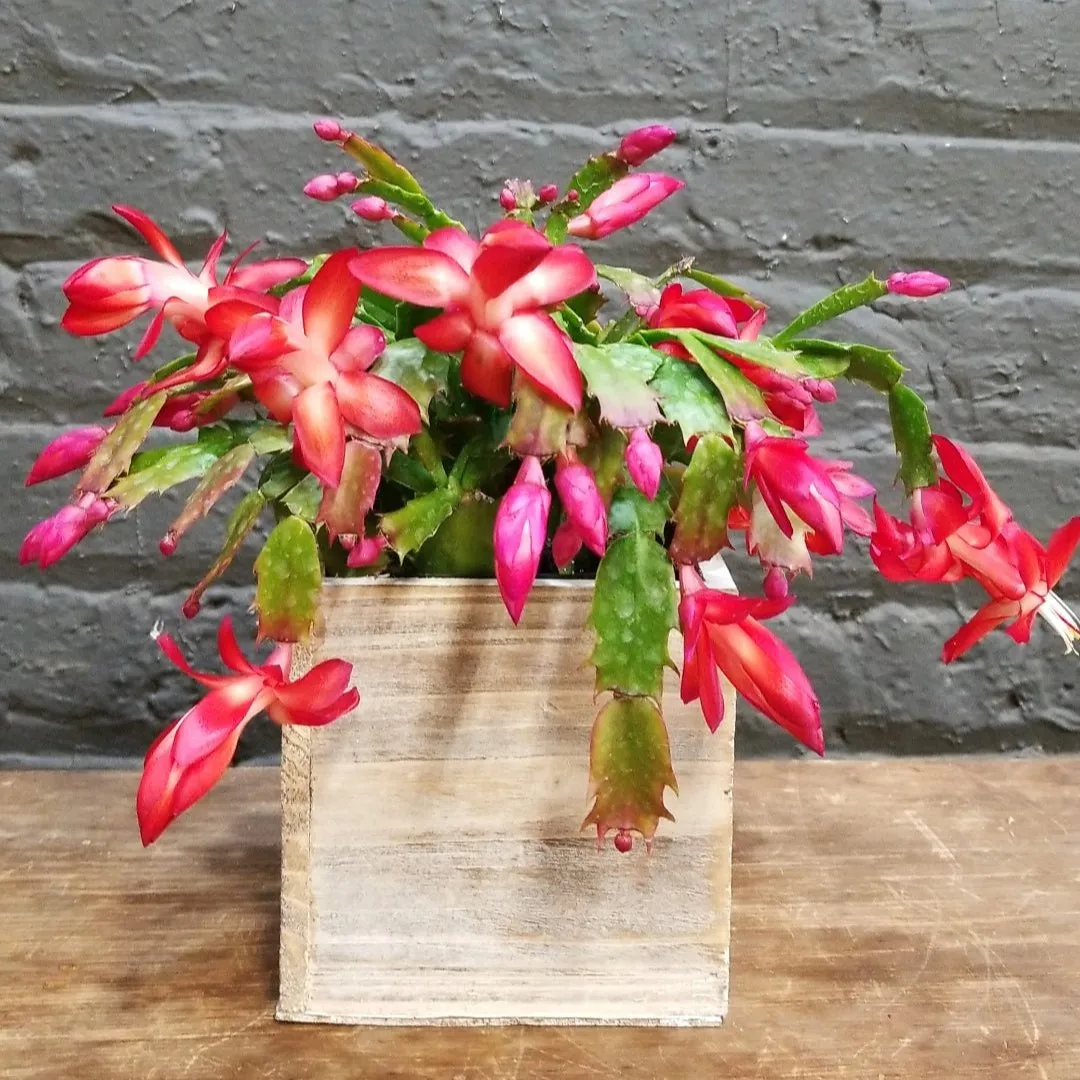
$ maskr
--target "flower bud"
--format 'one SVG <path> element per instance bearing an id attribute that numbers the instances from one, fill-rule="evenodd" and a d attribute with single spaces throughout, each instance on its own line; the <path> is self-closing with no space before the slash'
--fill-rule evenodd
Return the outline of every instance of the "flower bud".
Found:
<path id="1" fill-rule="evenodd" d="M 346 133 L 339 122 L 328 118 L 318 120 L 314 123 L 313 127 L 316 134 L 319 138 L 325 141 L 332 142 L 340 141 L 345 137 Z"/>
<path id="2" fill-rule="evenodd" d="M 891 293 L 916 298 L 925 298 L 947 291 L 951 284 L 948 278 L 927 270 L 921 270 L 910 272 L 898 272 L 890 275 L 886 282 L 886 288 Z"/>
<path id="3" fill-rule="evenodd" d="M 592 472 L 582 463 L 570 463 L 562 459 L 556 473 L 555 483 L 567 517 L 587 547 L 600 557 L 604 554 L 607 538 L 607 515 L 605 506 L 597 488 Z"/>
<path id="4" fill-rule="evenodd" d="M 560 571 L 569 565 L 578 554 L 582 546 L 582 539 L 571 522 L 564 520 L 557 528 L 552 540 L 552 556 L 556 566 Z"/>
<path id="5" fill-rule="evenodd" d="M 635 485 L 648 499 L 653 500 L 658 492 L 663 464 L 663 456 L 659 446 L 653 442 L 644 428 L 634 428 L 625 452 L 625 461 L 631 479 Z"/>
<path id="6" fill-rule="evenodd" d="M 515 194 L 508 187 L 504 187 L 500 192 L 499 197 L 500 206 L 507 212 L 513 211 L 517 206 L 517 200 Z"/>
<path id="7" fill-rule="evenodd" d="M 514 623 L 518 623 L 537 573 L 546 538 L 547 524 L 551 500 L 539 461 L 534 457 L 526 457 L 515 480 L 502 498 L 496 516 L 493 535 L 496 577 L 504 603 Z"/>
<path id="8" fill-rule="evenodd" d="M 664 125 L 648 125 L 631 132 L 623 138 L 616 152 L 616 156 L 627 165 L 636 167 L 671 144 L 675 139 L 677 134 L 675 130 Z"/>
<path id="9" fill-rule="evenodd" d="M 393 218 L 395 216 L 395 212 L 384 199 L 376 196 L 365 196 L 353 202 L 350 209 L 363 219 L 372 222 L 377 222 Z"/>
<path id="10" fill-rule="evenodd" d="M 339 195 L 338 178 L 330 174 L 321 174 L 311 179 L 303 188 L 304 194 L 318 201 L 327 202 L 335 200 Z"/>
<path id="11" fill-rule="evenodd" d="M 782 567 L 777 566 L 770 566 L 764 578 L 763 587 L 766 596 L 773 600 L 783 600 L 787 598 L 789 591 L 788 578 Z"/>
<path id="12" fill-rule="evenodd" d="M 109 431 L 105 427 L 89 426 L 65 433 L 47 445 L 41 452 L 33 464 L 25 480 L 27 487 L 85 467 Z"/>
<path id="13" fill-rule="evenodd" d="M 383 535 L 372 537 L 362 537 L 352 546 L 347 559 L 347 565 L 352 568 L 360 568 L 372 565 L 379 559 L 387 545 L 387 540 Z"/>
<path id="14" fill-rule="evenodd" d="M 559 190 L 557 184 L 547 184 L 540 187 L 537 193 L 537 198 L 541 204 L 547 204 L 553 202 L 558 198 Z"/>
<path id="15" fill-rule="evenodd" d="M 337 185 L 338 196 L 348 194 L 356 190 L 360 183 L 359 179 L 353 173 L 346 171 L 337 174 L 335 178 Z"/>
<path id="16" fill-rule="evenodd" d="M 570 235 L 593 240 L 601 239 L 613 232 L 634 223 L 646 215 L 650 210 L 683 187 L 684 183 L 676 178 L 658 173 L 639 173 L 624 177 L 598 196 L 584 212 L 569 221 L 568 230 Z"/>

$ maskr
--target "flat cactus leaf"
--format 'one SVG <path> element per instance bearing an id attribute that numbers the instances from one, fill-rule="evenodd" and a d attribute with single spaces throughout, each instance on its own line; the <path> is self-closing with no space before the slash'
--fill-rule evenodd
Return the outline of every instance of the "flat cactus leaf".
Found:
<path id="1" fill-rule="evenodd" d="M 610 505 L 616 489 L 625 476 L 624 460 L 627 443 L 627 436 L 616 428 L 602 425 L 597 433 L 582 448 L 579 453 L 580 460 L 589 467 L 592 472 L 598 490 L 606 506 Z"/>
<path id="2" fill-rule="evenodd" d="M 664 790 L 670 787 L 677 795 L 678 785 L 672 766 L 668 733 L 659 708 L 649 698 L 616 696 L 601 709 L 594 723 L 590 740 L 589 798 L 595 800 L 581 827 L 596 826 L 598 847 L 609 830 L 617 830 L 617 848 L 628 851 L 630 844 L 619 840 L 631 832 L 638 832 L 650 848 L 660 817 L 674 822 L 674 817 L 664 805 Z"/>
<path id="3" fill-rule="evenodd" d="M 366 517 L 374 503 L 382 472 L 382 456 L 376 447 L 352 439 L 347 443 L 340 485 L 336 488 L 324 490 L 316 518 L 325 525 L 332 542 L 340 534 L 363 536 Z"/>
<path id="4" fill-rule="evenodd" d="M 664 357 L 647 346 L 619 342 L 598 346 L 574 344 L 574 354 L 590 392 L 599 402 L 603 419 L 612 426 L 626 428 L 650 426 L 661 418 L 656 392 L 648 385 Z"/>
<path id="5" fill-rule="evenodd" d="M 371 368 L 372 373 L 398 385 L 416 401 L 424 421 L 428 423 L 428 408 L 433 396 L 446 393 L 449 380 L 450 358 L 447 354 L 430 351 L 417 338 L 408 338 L 390 343 Z"/>
<path id="6" fill-rule="evenodd" d="M 695 267 L 691 265 L 679 270 L 673 277 L 685 277 L 721 296 L 741 299 L 755 308 L 765 306 L 752 296 L 743 288 L 719 276 Z"/>
<path id="7" fill-rule="evenodd" d="M 380 528 L 389 545 L 401 559 L 419 548 L 435 534 L 460 503 L 463 492 L 455 485 L 448 485 L 412 499 L 400 509 L 384 515 L 381 519 Z"/>
<path id="8" fill-rule="evenodd" d="M 837 342 L 817 339 L 797 338 L 789 342 L 790 347 L 798 349 L 803 357 L 811 355 L 846 359 L 847 364 L 842 373 L 851 381 L 858 381 L 887 394 L 892 386 L 901 380 L 906 369 L 896 358 L 892 351 L 856 343 Z"/>
<path id="9" fill-rule="evenodd" d="M 926 405 L 915 391 L 898 382 L 889 392 L 889 410 L 895 444 L 901 459 L 899 473 L 909 496 L 916 488 L 932 485 L 937 479 L 937 470 L 934 463 L 930 427 Z"/>
<path id="10" fill-rule="evenodd" d="M 661 698 L 665 666 L 673 666 L 668 651 L 669 633 L 677 624 L 677 601 L 673 569 L 665 549 L 646 531 L 636 529 L 617 538 L 609 544 L 597 572 L 589 625 L 597 636 L 590 661 L 596 666 L 596 691 L 612 690 Z"/>
<path id="11" fill-rule="evenodd" d="M 732 431 L 730 418 L 717 388 L 698 366 L 670 356 L 661 362 L 650 384 L 657 396 L 661 410 L 668 421 L 678 425 L 685 441 L 696 435 L 711 433 L 730 435 Z"/>
<path id="12" fill-rule="evenodd" d="M 777 345 L 781 345 L 802 334 L 811 327 L 832 320 L 840 315 L 871 303 L 885 296 L 888 290 L 884 283 L 872 274 L 861 282 L 843 286 L 802 312 L 777 334 L 772 338 Z"/>
<path id="13" fill-rule="evenodd" d="M 696 563 L 711 559 L 727 542 L 727 523 L 729 513 L 736 503 L 741 489 L 741 468 L 740 453 L 725 439 L 716 435 L 705 435 L 697 441 L 692 459 L 683 476 L 682 488 L 674 517 L 676 528 L 669 552 L 673 560 L 682 563 Z"/>
<path id="14" fill-rule="evenodd" d="M 228 569 L 248 535 L 252 531 L 266 507 L 268 501 L 258 489 L 246 494 L 234 510 L 229 520 L 221 549 L 210 567 L 186 598 L 182 608 L 186 617 L 191 618 L 198 613 L 203 595 L 209 586 Z"/>
<path id="15" fill-rule="evenodd" d="M 316 522 L 323 497 L 323 489 L 319 479 L 312 474 L 308 473 L 290 490 L 284 494 L 280 501 L 285 508 L 292 514 L 308 522 Z"/>
<path id="16" fill-rule="evenodd" d="M 322 579 L 322 571 L 318 546 L 314 532 L 308 523 L 297 517 L 288 517 L 279 522 L 270 535 L 255 562 L 257 583 L 254 607 L 258 621 L 258 641 L 269 639 L 279 642 L 303 642 L 309 639 L 314 628 Z"/>
<path id="17" fill-rule="evenodd" d="M 423 195 L 423 190 L 417 179 L 386 150 L 354 133 L 350 133 L 349 137 L 342 144 L 345 151 L 356 160 L 361 163 L 372 178 L 385 182 L 413 195 Z"/>
<path id="18" fill-rule="evenodd" d="M 243 443 L 227 452 L 213 464 L 190 495 L 180 513 L 169 528 L 162 542 L 163 553 L 172 553 L 179 539 L 194 523 L 206 516 L 222 496 L 240 480 L 255 457 L 255 448 L 249 443 Z"/>
<path id="19" fill-rule="evenodd" d="M 189 480 L 201 477 L 219 460 L 218 454 L 197 442 L 164 448 L 160 453 L 155 452 L 153 463 L 130 472 L 105 492 L 105 497 L 114 501 L 127 510 L 133 509 L 151 494 L 159 494 Z"/>
<path id="20" fill-rule="evenodd" d="M 178 357 L 156 369 L 146 382 L 151 386 L 162 381 L 169 376 L 194 364 L 197 358 L 197 353 L 191 352 Z"/>
<path id="21" fill-rule="evenodd" d="M 650 500 L 632 484 L 621 485 L 615 490 L 608 514 L 608 528 L 612 535 L 637 530 L 649 535 L 662 536 L 669 520 L 674 491 L 666 476 L 662 475 L 656 499 Z"/>
<path id="22" fill-rule="evenodd" d="M 616 285 L 624 294 L 632 307 L 650 307 L 658 304 L 661 293 L 661 289 L 654 280 L 627 268 L 598 264 L 596 268 L 598 276 Z"/>
<path id="23" fill-rule="evenodd" d="M 549 457 L 563 451 L 567 443 L 567 430 L 574 414 L 567 408 L 548 399 L 527 379 L 518 377 L 515 381 L 513 394 L 515 407 L 504 442 L 505 446 L 515 454 L 522 457 L 528 456 Z"/>
<path id="24" fill-rule="evenodd" d="M 129 408 L 101 443 L 83 472 L 76 487 L 76 496 L 90 492 L 100 493 L 128 469 L 132 459 L 151 429 L 154 421 L 167 399 L 167 392 L 161 391 L 136 403 Z"/>
<path id="25" fill-rule="evenodd" d="M 498 502 L 479 492 L 467 494 L 430 539 L 421 546 L 414 556 L 415 567 L 423 576 L 482 578 L 493 578 L 495 573 L 493 535 Z"/>

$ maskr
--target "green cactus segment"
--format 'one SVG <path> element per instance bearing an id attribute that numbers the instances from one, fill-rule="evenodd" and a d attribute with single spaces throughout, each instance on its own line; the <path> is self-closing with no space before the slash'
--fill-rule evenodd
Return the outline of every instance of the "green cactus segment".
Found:
<path id="1" fill-rule="evenodd" d="M 366 516 L 373 506 L 380 482 L 382 469 L 382 456 L 376 447 L 354 440 L 347 444 L 341 482 L 337 488 L 324 490 L 316 518 L 324 523 L 332 541 L 340 534 L 363 535 Z"/>
<path id="2" fill-rule="evenodd" d="M 932 485 L 937 479 L 937 471 L 934 463 L 930 426 L 926 405 L 915 391 L 899 383 L 892 387 L 889 393 L 889 410 L 895 444 L 900 458 L 899 475 L 909 496 L 916 488 Z"/>
<path id="3" fill-rule="evenodd" d="M 591 394 L 599 401 L 602 418 L 613 426 L 627 428 L 648 426 L 661 419 L 656 392 L 648 385 L 663 358 L 661 354 L 645 346 L 626 343 L 616 343 L 600 346 L 574 344 L 574 354 Z"/>
<path id="4" fill-rule="evenodd" d="M 640 531 L 648 535 L 663 536 L 667 524 L 670 518 L 674 490 L 667 478 L 663 475 L 655 499 L 650 500 L 632 484 L 625 484 L 615 489 L 608 513 L 609 532 L 613 535 L 626 532 Z"/>
<path id="5" fill-rule="evenodd" d="M 131 406 L 101 443 L 82 474 L 76 488 L 76 495 L 92 492 L 101 493 L 119 476 L 127 470 L 135 454 L 151 429 L 154 421 L 167 399 L 167 392 L 161 391 Z"/>
<path id="6" fill-rule="evenodd" d="M 627 174 L 629 168 L 612 153 L 607 153 L 589 159 L 567 184 L 566 192 L 577 191 L 578 197 L 574 202 L 564 198 L 552 207 L 545 229 L 548 239 L 558 245 L 567 238 L 567 227 L 570 220 L 582 212 L 602 193 Z"/>
<path id="7" fill-rule="evenodd" d="M 458 485 L 452 484 L 416 497 L 399 510 L 383 515 L 379 528 L 400 560 L 411 552 L 417 550 L 434 535 L 460 504 L 463 494 Z"/>
<path id="8" fill-rule="evenodd" d="M 163 365 L 152 374 L 147 381 L 150 386 L 159 383 L 169 376 L 187 368 L 193 365 L 197 358 L 197 353 L 191 352 L 176 358 Z"/>
<path id="9" fill-rule="evenodd" d="M 691 265 L 678 271 L 674 276 L 685 277 L 704 287 L 712 292 L 722 296 L 740 299 L 754 307 L 763 307 L 762 303 L 754 298 L 743 288 L 715 274 L 696 268 Z"/>
<path id="10" fill-rule="evenodd" d="M 892 351 L 856 343 L 845 343 L 814 339 L 798 338 L 790 342 L 791 347 L 799 350 L 801 356 L 833 357 L 846 360 L 846 366 L 842 372 L 849 380 L 861 382 L 885 394 L 902 379 L 906 369 L 896 358 Z"/>
<path id="11" fill-rule="evenodd" d="M 686 442 L 695 435 L 710 433 L 731 435 L 732 429 L 730 418 L 716 387 L 698 366 L 673 357 L 662 360 L 649 386 L 656 392 L 661 410 L 667 420 L 678 425 Z"/>
<path id="12" fill-rule="evenodd" d="M 203 477 L 219 459 L 217 454 L 196 442 L 164 448 L 161 452 L 153 451 L 153 462 L 142 467 L 135 468 L 106 491 L 105 498 L 115 500 L 123 509 L 131 510 L 151 494 L 160 494 L 189 480 Z"/>
<path id="13" fill-rule="evenodd" d="M 632 306 L 644 306 L 658 303 L 661 290 L 654 280 L 628 268 L 597 264 L 596 269 L 599 277 L 612 283 L 623 292 Z"/>
<path id="14" fill-rule="evenodd" d="M 505 446 L 518 456 L 549 457 L 564 450 L 567 442 L 567 431 L 573 415 L 572 411 L 546 398 L 528 379 L 519 376 L 515 381 L 514 396 L 515 407 L 504 442 Z"/>
<path id="15" fill-rule="evenodd" d="M 716 435 L 707 435 L 699 439 L 690 463 L 684 474 L 681 494 L 675 512 L 675 533 L 669 550 L 672 560 L 682 563 L 696 563 L 712 558 L 727 542 L 727 517 L 736 503 L 740 489 L 740 454 L 726 439 Z"/>
<path id="16" fill-rule="evenodd" d="M 600 841 L 609 830 L 635 830 L 650 844 L 660 819 L 675 820 L 663 803 L 666 787 L 678 794 L 677 780 L 672 767 L 669 738 L 664 720 L 656 704 L 647 698 L 617 696 L 601 709 L 594 723 L 590 740 L 589 794 L 594 801 L 581 827 L 595 826 Z"/>
<path id="17" fill-rule="evenodd" d="M 203 595 L 209 586 L 226 571 L 239 551 L 249 533 L 253 530 L 268 502 L 259 490 L 248 492 L 234 510 L 227 524 L 225 538 L 217 556 L 207 572 L 190 592 L 182 608 L 189 617 L 197 612 Z"/>
<path id="18" fill-rule="evenodd" d="M 702 340 L 694 334 L 676 331 L 677 337 L 720 393 L 728 415 L 738 421 L 759 420 L 768 417 L 770 413 L 761 391 L 731 362 L 719 356 Z"/>
<path id="19" fill-rule="evenodd" d="M 792 339 L 800 336 L 809 328 L 829 321 L 841 315 L 871 303 L 886 295 L 887 291 L 886 284 L 871 274 L 864 281 L 844 286 L 830 294 L 801 313 L 777 334 L 773 338 L 775 345 L 789 344 Z"/>
<path id="20" fill-rule="evenodd" d="M 432 577 L 493 578 L 494 572 L 493 530 L 499 502 L 480 493 L 469 493 L 442 523 L 433 536 L 415 552 L 414 565 L 421 575 Z"/>
<path id="21" fill-rule="evenodd" d="M 593 474 L 596 486 L 606 506 L 610 506 L 616 488 L 625 476 L 624 462 L 627 438 L 623 431 L 602 424 L 599 433 L 580 449 L 579 456 L 581 461 L 589 467 Z"/>
<path id="22" fill-rule="evenodd" d="M 425 423 L 428 421 L 428 407 L 434 396 L 446 393 L 449 379 L 450 357 L 446 354 L 429 351 L 417 338 L 408 338 L 389 344 L 371 369 L 372 373 L 400 386 L 416 401 Z"/>
<path id="23" fill-rule="evenodd" d="M 590 661 L 596 666 L 596 691 L 614 690 L 629 694 L 649 695 L 659 700 L 662 692 L 664 667 L 672 665 L 668 650 L 668 636 L 677 623 L 677 602 L 673 570 L 665 550 L 651 535 L 636 529 L 610 543 L 598 569 L 589 624 L 597 637 Z"/>
<path id="24" fill-rule="evenodd" d="M 403 191 L 418 195 L 424 195 L 423 190 L 418 180 L 386 150 L 352 132 L 342 145 L 345 151 L 362 164 L 367 172 L 373 179 L 385 182 Z"/>
<path id="25" fill-rule="evenodd" d="M 196 522 L 207 515 L 222 496 L 240 480 L 255 457 L 255 449 L 251 444 L 245 443 L 233 448 L 212 465 L 188 498 L 183 508 L 168 530 L 168 535 L 174 543 Z"/>
<path id="26" fill-rule="evenodd" d="M 271 533 L 255 562 L 257 584 L 254 608 L 258 619 L 258 640 L 269 639 L 280 642 L 303 642 L 309 638 L 314 628 L 322 579 L 322 570 L 316 537 L 310 525 L 298 517 L 282 519 Z"/>

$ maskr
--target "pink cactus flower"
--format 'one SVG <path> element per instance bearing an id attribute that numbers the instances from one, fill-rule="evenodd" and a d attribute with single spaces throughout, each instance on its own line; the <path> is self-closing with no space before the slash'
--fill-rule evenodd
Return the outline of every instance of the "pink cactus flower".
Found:
<path id="1" fill-rule="evenodd" d="M 504 495 L 497 511 L 494 528 L 494 547 L 496 578 L 506 608 L 513 622 L 518 623 L 537 573 L 546 538 L 551 501 L 539 460 L 534 457 L 526 457 L 514 482 Z"/>
<path id="2" fill-rule="evenodd" d="M 237 299 L 209 308 L 206 321 L 216 335 L 228 339 L 228 358 L 234 366 L 250 375 L 255 395 L 279 423 L 293 422 L 297 449 L 305 465 L 328 487 L 338 488 L 344 464 L 347 424 L 378 441 L 416 434 L 422 426 L 419 409 L 413 398 L 399 386 L 367 371 L 386 346 L 383 332 L 367 324 L 351 325 L 361 286 L 348 269 L 356 249 L 344 249 L 329 257 L 308 285 L 290 291 L 274 314 Z"/>
<path id="3" fill-rule="evenodd" d="M 645 428 L 635 428 L 631 434 L 625 453 L 625 461 L 630 478 L 637 488 L 650 500 L 655 499 L 659 488 L 663 464 L 663 455 L 661 449 L 649 436 Z"/>
<path id="4" fill-rule="evenodd" d="M 95 259 L 76 270 L 61 286 L 70 304 L 60 323 L 69 332 L 78 336 L 96 336 L 127 325 L 145 313 L 156 312 L 134 353 L 137 360 L 153 349 L 166 320 L 184 337 L 200 345 L 207 337 L 203 316 L 210 302 L 210 290 L 217 286 L 217 263 L 228 236 L 224 232 L 214 242 L 198 274 L 190 273 L 171 241 L 149 217 L 133 208 L 116 204 L 113 211 L 134 227 L 163 261 L 131 256 L 114 256 Z M 264 290 L 301 273 L 307 264 L 298 259 L 278 259 L 243 267 L 238 266 L 246 251 L 231 265 L 224 283 L 239 289 Z"/>
<path id="5" fill-rule="evenodd" d="M 566 516 L 585 545 L 597 555 L 602 556 L 606 548 L 608 523 L 606 508 L 590 469 L 583 464 L 560 457 L 554 481 Z"/>
<path id="6" fill-rule="evenodd" d="M 25 565 L 35 561 L 42 570 L 55 563 L 98 526 L 106 521 L 117 509 L 116 503 L 102 498 L 97 493 L 89 492 L 80 497 L 76 502 L 65 506 L 31 528 L 20 547 L 19 562 Z"/>
<path id="7" fill-rule="evenodd" d="M 699 699 L 709 729 L 715 732 L 725 716 L 724 696 L 733 688 L 753 706 L 819 755 L 825 753 L 819 702 L 810 683 L 795 657 L 780 640 L 763 627 L 760 622 L 789 608 L 794 598 L 770 599 L 746 597 L 706 588 L 700 574 L 688 565 L 680 570 L 682 594 L 678 612 L 685 651 L 680 694 L 684 704 Z"/>
<path id="8" fill-rule="evenodd" d="M 352 257 L 350 269 L 362 283 L 386 295 L 420 305 L 445 308 L 443 314 L 417 327 L 414 334 L 432 350 L 464 353 L 461 366 L 462 383 L 469 392 L 502 407 L 510 405 L 513 370 L 516 366 L 546 394 L 575 411 L 581 406 L 584 385 L 567 337 L 544 310 L 597 284 L 594 266 L 577 246 L 555 247 L 529 224 L 506 218 L 489 227 L 479 243 L 460 230 L 448 227 L 431 232 L 420 247 L 388 247 L 369 250 Z"/>
<path id="9" fill-rule="evenodd" d="M 667 148 L 676 139 L 677 133 L 673 128 L 664 125 L 656 124 L 639 128 L 624 136 L 616 152 L 616 156 L 628 166 L 637 167 L 656 154 Z"/>
<path id="10" fill-rule="evenodd" d="M 372 222 L 378 222 L 394 218 L 395 212 L 384 199 L 374 196 L 366 196 L 354 201 L 351 205 L 351 210 L 365 220 Z"/>
<path id="11" fill-rule="evenodd" d="M 620 179 L 595 199 L 583 213 L 571 219 L 567 227 L 570 235 L 586 239 L 598 240 L 639 220 L 660 203 L 685 186 L 683 181 L 661 173 L 637 173 Z"/>
<path id="12" fill-rule="evenodd" d="M 276 724 L 326 725 L 356 707 L 360 692 L 348 687 L 353 665 L 336 658 L 319 663 L 300 679 L 290 680 L 292 645 L 279 645 L 262 665 L 253 665 L 241 652 L 227 616 L 218 627 L 218 650 L 222 661 L 232 674 L 206 674 L 192 669 L 169 634 L 162 633 L 156 638 L 160 649 L 177 667 L 209 689 L 210 693 L 160 734 L 147 753 L 136 798 L 137 813 L 143 846 L 153 843 L 167 826 L 211 789 L 224 774 L 234 754 L 239 737 L 250 720 L 264 710 Z"/>
<path id="13" fill-rule="evenodd" d="M 897 272 L 888 277 L 885 284 L 890 293 L 916 298 L 924 298 L 936 295 L 948 290 L 951 284 L 948 278 L 928 270 L 920 270 L 909 272 Z"/>
<path id="14" fill-rule="evenodd" d="M 874 505 L 875 525 L 870 547 L 871 559 L 888 580 L 951 583 L 969 576 L 988 593 L 989 601 L 944 645 L 942 659 L 949 664 L 992 630 L 1012 619 L 1007 631 L 1018 644 L 1028 642 L 1036 614 L 1044 618 L 1072 652 L 1080 636 L 1080 619 L 1053 590 L 1063 575 L 1080 539 L 1080 515 L 1072 518 L 1052 535 L 1046 547 L 1019 525 L 969 454 L 961 446 L 942 436 L 934 436 L 934 446 L 946 475 L 934 484 L 914 491 L 910 526 Z"/>
<path id="15" fill-rule="evenodd" d="M 25 485 L 30 486 L 65 475 L 86 466 L 110 429 L 99 426 L 90 426 L 67 432 L 51 442 L 43 449 L 33 464 L 25 480 Z"/>

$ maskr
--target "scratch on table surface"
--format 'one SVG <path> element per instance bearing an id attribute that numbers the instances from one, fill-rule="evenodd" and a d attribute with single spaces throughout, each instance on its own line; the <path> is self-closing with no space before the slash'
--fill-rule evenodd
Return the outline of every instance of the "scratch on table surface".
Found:
<path id="1" fill-rule="evenodd" d="M 616 1076 L 616 1070 L 606 1061 L 591 1051 L 576 1040 L 565 1030 L 561 1028 L 553 1028 L 565 1042 L 569 1044 L 582 1054 L 598 1064 L 600 1068 L 587 1065 L 582 1061 L 576 1062 L 578 1069 L 584 1069 L 597 1075 L 606 1076 Z"/>
<path id="2" fill-rule="evenodd" d="M 185 1066 L 182 1075 L 188 1075 L 196 1063 L 210 1051 L 264 1022 L 264 1017 L 256 1016 L 245 1024 L 210 1041 L 197 1048 Z"/>
<path id="3" fill-rule="evenodd" d="M 982 953 L 988 977 L 999 979 L 1005 983 L 1011 985 L 1015 992 L 1012 1003 L 1018 1002 L 1027 1019 L 1026 1032 L 1032 1051 L 1038 1049 L 1041 1032 L 1033 1010 L 1030 995 L 1021 982 L 1011 971 L 1000 955 L 975 929 L 968 931 L 973 945 Z M 990 988 L 988 984 L 985 992 L 988 998 Z"/>
<path id="4" fill-rule="evenodd" d="M 953 852 L 935 831 L 913 810 L 906 810 L 905 816 L 921 836 L 929 842 L 935 854 L 940 858 L 950 863 L 959 871 L 959 864 Z"/>

